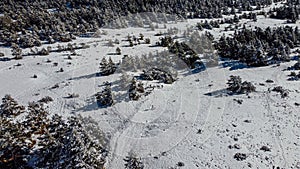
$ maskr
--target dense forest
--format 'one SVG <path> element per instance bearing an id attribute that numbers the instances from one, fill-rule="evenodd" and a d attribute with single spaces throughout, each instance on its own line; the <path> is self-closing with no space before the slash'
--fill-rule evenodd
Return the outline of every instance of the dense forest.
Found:
<path id="1" fill-rule="evenodd" d="M 22 105 L 19 105 L 17 101 L 9 95 L 6 95 L 2 100 L 0 107 L 0 122 L 1 126 L 0 131 L 0 147 L 1 151 L 0 156 L 0 168 L 10 169 L 23 168 L 31 169 L 32 168 L 86 168 L 102 168 L 105 162 L 105 157 L 107 153 L 104 147 L 105 142 L 105 138 L 102 132 L 90 118 L 75 117 L 71 117 L 65 120 L 60 116 L 56 114 L 50 117 L 50 113 L 45 108 L 45 104 L 51 101 L 50 97 L 44 98 L 37 102 L 32 102 L 26 107 Z"/>
<path id="2" fill-rule="evenodd" d="M 300 33 L 298 27 L 294 28 L 292 27 L 287 26 L 283 27 L 279 27 L 273 29 L 269 27 L 265 30 L 258 27 L 254 30 L 247 29 L 245 28 L 240 31 L 236 31 L 232 37 L 228 37 L 222 36 L 215 46 L 219 53 L 221 57 L 228 58 L 241 61 L 246 63 L 250 66 L 265 66 L 274 63 L 284 61 L 289 61 L 290 59 L 289 55 L 292 48 L 299 47 L 300 37 Z"/>
<path id="3" fill-rule="evenodd" d="M 288 0 L 286 4 L 287 5 L 285 5 L 281 7 L 273 8 L 270 12 L 271 15 L 270 16 L 271 18 L 282 19 L 288 19 L 288 22 L 293 23 L 294 23 L 299 19 L 300 9 L 300 1 L 298 0 Z"/>
<path id="4" fill-rule="evenodd" d="M 100 27 L 119 17 L 137 13 L 151 12 L 171 14 L 175 14 L 179 17 L 186 18 L 222 18 L 222 15 L 228 15 L 233 14 L 237 11 L 252 11 L 271 4 L 272 0 L 249 0 L 245 1 L 221 0 L 186 1 L 179 0 L 171 1 L 163 0 L 159 2 L 152 0 L 147 1 L 127 0 L 105 0 L 101 1 L 97 0 L 70 0 L 52 1 L 28 0 L 24 1 L 16 0 L 4 0 L 0 2 L 0 29 L 0 43 L 5 46 L 9 46 L 16 44 L 23 48 L 36 46 L 40 46 L 42 41 L 46 41 L 51 44 L 58 41 L 63 42 L 71 41 L 75 35 L 79 35 L 88 32 L 94 32 Z"/>

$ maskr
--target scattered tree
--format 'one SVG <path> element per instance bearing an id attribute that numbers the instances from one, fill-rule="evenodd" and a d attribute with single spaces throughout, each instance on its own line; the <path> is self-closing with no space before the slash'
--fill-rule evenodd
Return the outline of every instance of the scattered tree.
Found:
<path id="1" fill-rule="evenodd" d="M 230 78 L 227 83 L 228 85 L 228 86 L 227 90 L 231 92 L 231 94 L 243 94 L 247 93 L 254 92 L 256 88 L 251 82 L 247 82 L 247 81 L 242 82 L 242 80 L 239 76 L 235 76 L 231 75 Z"/>
<path id="2" fill-rule="evenodd" d="M 100 75 L 105 76 L 110 76 L 108 75 L 114 74 L 115 70 L 116 72 L 117 67 L 115 63 L 113 62 L 111 58 L 109 58 L 108 62 L 105 57 L 104 57 L 101 62 L 100 65 Z"/>
<path id="3" fill-rule="evenodd" d="M 116 49 L 116 53 L 117 55 L 121 55 L 121 50 L 118 46 Z"/>
<path id="4" fill-rule="evenodd" d="M 96 94 L 96 98 L 98 106 L 101 107 L 109 107 L 113 105 L 114 103 L 114 99 L 111 89 L 111 84 L 105 84 L 105 86 L 104 90 Z"/>
<path id="5" fill-rule="evenodd" d="M 131 153 L 124 159 L 125 163 L 125 169 L 142 169 L 144 168 L 144 164 L 141 162 L 141 158 L 139 158 L 135 155 L 132 153 Z"/>

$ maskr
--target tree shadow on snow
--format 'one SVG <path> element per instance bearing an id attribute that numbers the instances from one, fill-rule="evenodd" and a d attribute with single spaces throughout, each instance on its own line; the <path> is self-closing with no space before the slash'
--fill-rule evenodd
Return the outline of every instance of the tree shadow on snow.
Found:
<path id="1" fill-rule="evenodd" d="M 99 77 L 100 76 L 99 73 L 94 73 L 86 75 L 75 77 L 73 77 L 67 80 L 73 80 L 88 79 L 96 77 Z"/>
<path id="2" fill-rule="evenodd" d="M 119 80 L 112 82 L 112 86 L 111 88 L 114 93 L 115 93 L 114 97 L 115 103 L 128 102 L 131 100 L 128 97 L 128 92 L 127 92 L 129 89 L 129 83 L 128 86 L 123 86 L 119 84 L 123 83 Z"/>
<path id="3" fill-rule="evenodd" d="M 4 62 L 11 61 L 11 59 L 6 57 L 2 58 L 0 58 L 0 62 Z"/>
<path id="4" fill-rule="evenodd" d="M 78 113 L 80 111 L 85 112 L 94 111 L 99 109 L 99 107 L 97 103 L 94 95 L 90 97 L 85 100 L 87 104 L 88 105 L 86 105 L 82 107 L 77 109 Z"/>
<path id="5" fill-rule="evenodd" d="M 230 71 L 241 69 L 249 68 L 250 67 L 246 64 L 239 61 L 233 60 L 222 59 L 223 62 L 222 65 L 224 68 L 228 68 L 228 66 Z"/>
<path id="6" fill-rule="evenodd" d="M 114 98 L 114 104 L 117 104 L 123 102 L 129 102 L 130 100 L 128 96 L 128 89 L 125 88 L 120 86 L 118 81 L 116 81 L 111 83 L 112 88 L 111 88 L 113 92 Z M 86 105 L 82 107 L 77 109 L 77 111 L 81 111 L 86 112 L 93 111 L 105 108 L 108 108 L 108 106 L 102 106 L 97 103 L 96 97 L 97 96 L 93 95 L 91 96 L 84 101 L 87 103 Z M 102 85 L 99 86 L 102 87 L 106 85 L 104 84 Z"/>
<path id="7" fill-rule="evenodd" d="M 226 89 L 222 89 L 218 90 L 203 94 L 207 96 L 218 97 L 228 96 L 229 94 L 228 95 L 228 90 Z"/>
<path id="8" fill-rule="evenodd" d="M 107 55 L 113 56 L 117 55 L 115 56 L 121 55 L 117 53 L 107 53 Z"/>
<path id="9" fill-rule="evenodd" d="M 248 93 L 239 93 L 230 91 L 226 89 L 219 89 L 221 90 L 217 90 L 210 92 L 206 93 L 203 95 L 215 97 L 232 96 L 236 96 L 245 94 L 248 95 Z"/>

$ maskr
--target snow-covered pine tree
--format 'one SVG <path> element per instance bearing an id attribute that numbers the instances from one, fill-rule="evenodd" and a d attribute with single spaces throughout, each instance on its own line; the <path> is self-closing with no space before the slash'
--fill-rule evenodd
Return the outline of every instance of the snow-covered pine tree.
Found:
<path id="1" fill-rule="evenodd" d="M 133 153 L 129 153 L 128 157 L 127 155 L 125 159 L 123 159 L 125 162 L 125 169 L 142 169 L 144 168 L 144 164 L 141 162 L 141 158 L 139 158 L 134 154 Z"/>
<path id="2" fill-rule="evenodd" d="M 119 84 L 121 88 L 126 90 L 127 92 L 128 88 L 128 87 L 132 78 L 130 78 L 132 77 L 125 72 L 122 72 L 120 78 L 120 82 L 119 80 L 120 83 Z"/>
<path id="3" fill-rule="evenodd" d="M 24 112 L 25 112 L 25 107 L 18 104 L 16 100 L 15 100 L 9 95 L 5 95 L 4 99 L 3 97 L 2 100 L 2 104 L 0 106 L 0 116 L 7 117 L 13 117 L 18 115 Z"/>
<path id="4" fill-rule="evenodd" d="M 18 60 L 23 58 L 22 55 L 22 48 L 21 50 L 17 44 L 12 44 L 12 52 L 11 50 L 13 57 L 14 55 L 14 59 Z"/>
<path id="5" fill-rule="evenodd" d="M 228 89 L 231 93 L 232 94 L 243 94 L 247 93 L 254 92 L 256 88 L 255 87 L 251 82 L 247 82 L 247 81 L 242 82 L 242 78 L 241 80 L 240 76 L 235 76 L 231 75 L 230 78 L 227 83 L 228 85 L 227 91 Z"/>
<path id="6" fill-rule="evenodd" d="M 242 84 L 242 80 L 239 76 L 235 76 L 231 75 L 230 78 L 227 83 L 228 85 L 227 91 L 228 90 L 234 93 L 240 93 L 242 89 L 241 90 Z"/>
<path id="7" fill-rule="evenodd" d="M 38 168 L 50 169 L 54 168 L 79 169 L 83 168 L 102 169 L 106 160 L 104 158 L 106 151 L 104 148 L 105 142 L 104 136 L 98 128 L 92 129 L 96 125 L 92 126 L 89 120 L 86 125 L 83 118 L 71 117 L 66 121 L 62 119 L 62 117 L 55 114 L 50 118 L 49 113 L 43 108 L 43 104 L 32 102 L 24 111 L 24 115 L 21 121 L 15 119 L 19 117 L 9 118 L 4 116 L 0 116 L 0 121 L 1 125 L 0 130 L 1 135 L 0 136 L 0 168 L 10 169 L 14 169 L 29 168 L 27 169 Z M 8 96 L 2 100 L 5 101 L 1 104 L 3 105 L 7 104 L 7 100 L 15 100 Z M 5 106 L 0 106 L 0 112 L 4 111 Z M 15 105 L 16 101 L 10 101 Z"/>
<path id="8" fill-rule="evenodd" d="M 137 70 L 137 66 L 136 65 L 135 60 L 132 56 L 124 55 L 124 57 L 123 57 L 121 62 L 120 69 L 118 70 L 123 71 L 135 71 Z"/>
<path id="9" fill-rule="evenodd" d="M 129 92 L 129 99 L 131 100 L 135 100 L 135 101 L 139 99 L 141 96 L 140 92 L 141 93 L 143 93 L 145 91 L 143 85 L 144 84 L 140 82 L 138 83 L 136 79 L 137 78 L 133 78 L 131 81 L 131 83 L 129 87 L 128 94 Z"/>
<path id="10" fill-rule="evenodd" d="M 111 56 L 107 62 L 106 58 L 103 58 L 100 64 L 100 75 L 104 76 L 108 76 L 115 73 L 115 72 L 117 68 L 116 64 L 112 61 Z"/>
<path id="11" fill-rule="evenodd" d="M 114 103 L 114 98 L 111 88 L 111 84 L 105 84 L 105 88 L 100 92 L 95 95 L 96 97 L 97 103 L 99 107 L 108 107 L 113 105 Z"/>
<path id="12" fill-rule="evenodd" d="M 116 49 L 116 53 L 117 55 L 121 55 L 121 50 L 118 46 Z"/>

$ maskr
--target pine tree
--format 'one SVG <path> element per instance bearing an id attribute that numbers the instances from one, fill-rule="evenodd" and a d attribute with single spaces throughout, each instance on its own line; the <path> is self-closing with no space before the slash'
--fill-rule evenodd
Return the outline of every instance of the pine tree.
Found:
<path id="1" fill-rule="evenodd" d="M 9 117 L 13 117 L 18 115 L 24 112 L 25 112 L 25 108 L 24 106 L 20 106 L 17 102 L 17 101 L 13 99 L 10 95 L 5 95 L 5 96 L 2 100 L 2 104 L 0 106 L 0 116 Z"/>
<path id="2" fill-rule="evenodd" d="M 116 53 L 117 55 L 121 55 L 121 50 L 118 46 L 116 49 Z"/>
<path id="3" fill-rule="evenodd" d="M 144 168 L 144 164 L 142 163 L 140 158 L 136 157 L 137 156 L 132 153 L 131 153 L 123 160 L 126 162 L 125 165 L 125 169 L 142 169 Z"/>
<path id="4" fill-rule="evenodd" d="M 106 84 L 104 90 L 96 94 L 96 97 L 97 103 L 99 106 L 100 107 L 108 107 L 113 105 L 114 103 L 114 99 L 111 88 L 111 84 Z"/>
<path id="5" fill-rule="evenodd" d="M 105 148 L 104 150 L 105 140 L 104 135 L 99 128 L 95 128 L 92 121 L 85 118 L 70 117 L 66 122 L 61 117 L 56 114 L 50 118 L 49 114 L 43 106 L 43 104 L 31 102 L 25 110 L 21 120 L 16 120 L 18 117 L 11 118 L 0 115 L 0 121 L 1 125 L 0 130 L 1 135 L 0 138 L 1 142 L 0 147 L 0 168 L 10 169 L 33 168 L 43 168 L 47 169 L 54 168 L 72 168 L 76 169 L 87 168 L 103 168 L 105 161 Z M 2 105 L 7 105 L 8 101 L 14 103 L 11 105 L 16 105 L 16 101 L 12 101 L 14 99 L 7 95 L 3 100 Z M 0 112 L 5 112 L 7 106 L 1 106 Z"/>
<path id="6" fill-rule="evenodd" d="M 106 59 L 107 58 L 103 58 L 100 64 L 100 74 L 103 76 L 108 76 L 115 73 L 115 72 L 117 68 L 116 64 L 112 61 L 111 56 L 108 61 L 108 63 Z"/>
<path id="7" fill-rule="evenodd" d="M 145 91 L 142 83 L 140 82 L 138 83 L 136 79 L 137 78 L 134 78 L 131 80 L 131 84 L 130 84 L 128 92 L 129 92 L 129 99 L 132 100 L 136 100 L 134 101 L 138 100 L 141 96 L 140 92 L 141 93 L 145 93 L 143 92 Z"/>
<path id="8" fill-rule="evenodd" d="M 126 72 L 122 72 L 121 76 L 120 77 L 120 87 L 122 87 L 124 89 L 129 90 L 126 88 L 128 88 L 130 81 L 130 77 Z"/>
<path id="9" fill-rule="evenodd" d="M 228 88 L 227 88 L 228 90 L 236 93 L 240 93 L 242 89 L 241 90 L 242 82 L 242 81 L 240 77 L 238 76 L 230 76 L 230 80 L 229 78 L 227 85 L 228 83 Z"/>
<path id="10" fill-rule="evenodd" d="M 247 82 L 247 81 L 242 82 L 242 78 L 241 80 L 240 76 L 235 76 L 231 75 L 230 78 L 227 83 L 228 85 L 227 91 L 228 89 L 231 93 L 232 94 L 242 94 L 247 93 L 254 92 L 256 88 L 255 87 L 251 82 Z"/>
<path id="11" fill-rule="evenodd" d="M 14 44 L 12 46 L 12 54 L 14 57 L 14 59 L 18 60 L 23 58 L 22 55 L 22 49 L 20 49 L 18 45 Z"/>

